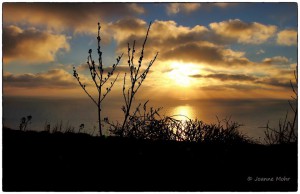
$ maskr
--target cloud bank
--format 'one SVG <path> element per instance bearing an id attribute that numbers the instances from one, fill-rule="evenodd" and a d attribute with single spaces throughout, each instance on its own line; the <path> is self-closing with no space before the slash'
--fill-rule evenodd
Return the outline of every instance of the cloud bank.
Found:
<path id="1" fill-rule="evenodd" d="M 249 23 L 244 22 L 238 19 L 233 19 L 235 20 L 231 20 L 220 22 L 216 22 L 212 23 L 209 25 L 212 30 L 218 35 L 225 38 L 228 38 L 239 43 L 254 44 L 261 44 L 265 42 L 276 33 L 277 27 L 273 25 L 266 25 L 259 23 L 255 22 Z"/>
<path id="2" fill-rule="evenodd" d="M 5 63 L 13 61 L 21 61 L 24 63 L 33 62 L 37 62 L 41 63 L 54 61 L 57 52 L 61 50 L 68 51 L 70 50 L 70 46 L 68 42 L 68 37 L 64 35 L 55 34 L 48 32 L 40 31 L 34 28 L 25 29 L 25 30 L 13 25 L 3 27 L 3 58 Z"/>
<path id="3" fill-rule="evenodd" d="M 3 74 L 3 83 L 5 87 L 10 87 L 33 88 L 51 88 L 55 89 L 56 88 L 60 89 L 63 88 L 65 89 L 70 88 L 74 88 L 78 86 L 71 74 L 61 69 L 55 69 L 45 72 L 34 74 L 29 73 L 25 74 L 19 74 L 15 75 L 8 72 Z"/>
<path id="4" fill-rule="evenodd" d="M 116 17 L 133 16 L 137 14 L 145 13 L 145 9 L 141 6 L 137 4 L 133 3 L 3 3 L 3 17 L 4 23 L 14 23 L 18 24 L 20 23 L 34 25 L 45 26 L 48 28 L 58 31 L 72 30 L 78 33 L 91 33 L 91 28 L 92 30 L 100 19 L 101 24 L 105 22 L 102 20 L 108 20 L 112 17 Z"/>

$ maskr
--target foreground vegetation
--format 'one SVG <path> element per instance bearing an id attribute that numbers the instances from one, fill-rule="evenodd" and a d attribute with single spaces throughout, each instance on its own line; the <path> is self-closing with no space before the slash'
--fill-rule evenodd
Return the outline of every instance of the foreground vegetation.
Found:
<path id="1" fill-rule="evenodd" d="M 223 121 L 219 121 L 218 124 L 207 124 L 202 121 L 198 120 L 193 120 L 186 117 L 185 120 L 179 120 L 174 118 L 174 116 L 165 116 L 161 117 L 159 114 L 159 109 L 153 109 L 151 106 L 150 110 L 147 110 L 146 102 L 143 106 L 142 110 L 140 110 L 140 105 L 136 110 L 132 116 L 130 116 L 129 121 L 124 125 L 112 123 L 107 119 L 106 120 L 110 127 L 109 131 L 114 135 L 124 137 L 140 139 L 156 140 L 175 141 L 195 142 L 202 143 L 224 143 L 229 144 L 236 143 L 234 144 L 247 143 L 255 143 L 255 141 L 251 139 L 247 136 L 243 134 L 238 130 L 241 125 L 236 122 L 233 122 L 228 119 L 224 119 Z"/>
<path id="2" fill-rule="evenodd" d="M 242 125 L 239 124 L 228 119 L 218 120 L 218 124 L 207 124 L 200 120 L 192 120 L 185 117 L 186 120 L 175 119 L 175 116 L 165 116 L 161 117 L 158 112 L 160 110 L 151 108 L 148 112 L 146 105 L 144 105 L 144 110 L 142 114 L 139 110 L 135 112 L 134 116 L 130 116 L 128 122 L 126 122 L 124 126 L 119 123 L 110 122 L 107 117 L 104 121 L 108 124 L 109 128 L 110 136 L 116 136 L 135 139 L 170 141 L 205 143 L 237 144 L 243 144 L 247 143 L 250 144 L 261 143 L 240 132 L 239 129 Z M 51 126 L 50 123 L 45 123 L 43 132 L 54 133 L 58 132 L 63 133 L 83 133 L 95 136 L 96 127 L 92 130 L 85 129 L 83 123 L 77 128 L 69 124 L 63 125 L 62 121 Z M 28 119 L 22 117 L 20 125 L 20 131 L 30 131 L 26 127 L 30 124 Z M 33 116 L 26 116 L 31 119 Z"/>
<path id="3" fill-rule="evenodd" d="M 3 191 L 10 191 L 251 191 L 297 191 L 297 148 L 296 144 L 274 145 L 269 146 L 257 144 L 242 143 L 236 144 L 183 142 L 175 141 L 149 140 L 111 136 L 107 137 L 96 137 L 81 133 L 41 132 L 14 130 L 3 128 Z M 289 181 L 260 182 L 247 180 L 249 176 L 253 178 L 260 177 L 288 177 Z"/>

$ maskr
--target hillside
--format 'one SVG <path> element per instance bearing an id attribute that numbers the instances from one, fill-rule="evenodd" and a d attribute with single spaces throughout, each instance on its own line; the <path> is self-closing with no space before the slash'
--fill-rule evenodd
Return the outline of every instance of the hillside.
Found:
<path id="1" fill-rule="evenodd" d="M 24 132 L 3 128 L 3 191 L 10 191 L 297 191 L 297 145 L 277 145 L 269 146 L 253 144 L 225 145 L 202 144 L 183 142 L 139 140 L 115 137 L 94 137 L 84 134 L 35 132 L 28 131 Z"/>

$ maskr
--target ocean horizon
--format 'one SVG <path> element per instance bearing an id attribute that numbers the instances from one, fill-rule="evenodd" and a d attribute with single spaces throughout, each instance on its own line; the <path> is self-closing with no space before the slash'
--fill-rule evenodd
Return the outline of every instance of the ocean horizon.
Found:
<path id="1" fill-rule="evenodd" d="M 291 112 L 288 102 L 288 100 L 270 99 L 252 99 L 250 100 L 201 100 L 168 102 L 152 101 L 150 100 L 147 105 L 148 109 L 151 107 L 156 108 L 163 107 L 159 112 L 161 116 L 176 116 L 176 119 L 186 120 L 188 118 L 201 120 L 206 123 L 218 123 L 218 120 L 229 119 L 242 125 L 239 129 L 242 133 L 257 140 L 264 138 L 264 128 L 269 121 L 269 126 L 276 128 L 280 119 L 284 119 L 287 111 Z M 75 128 L 75 132 L 79 130 L 79 125 L 84 124 L 84 132 L 97 135 L 97 111 L 96 107 L 90 100 L 85 98 L 79 99 L 56 98 L 18 97 L 3 97 L 3 126 L 9 127 L 14 129 L 18 129 L 21 118 L 30 115 L 32 116 L 32 122 L 26 127 L 30 130 L 40 131 L 45 129 L 46 124 L 50 124 L 51 128 L 56 125 L 62 123 L 63 127 L 72 126 Z M 123 100 L 111 100 L 103 103 L 102 112 L 102 118 L 107 117 L 110 121 L 117 122 L 121 122 L 124 117 L 121 108 L 123 104 Z M 133 112 L 139 103 L 143 104 L 146 102 L 137 100 L 132 107 Z M 104 134 L 109 135 L 108 126 L 104 125 Z"/>

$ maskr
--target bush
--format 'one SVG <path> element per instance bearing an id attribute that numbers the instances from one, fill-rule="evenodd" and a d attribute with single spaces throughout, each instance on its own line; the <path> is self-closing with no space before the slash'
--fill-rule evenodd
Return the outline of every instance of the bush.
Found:
<path id="1" fill-rule="evenodd" d="M 224 119 L 223 121 L 219 121 L 218 124 L 207 124 L 202 121 L 189 119 L 185 120 L 178 120 L 173 117 L 165 116 L 162 117 L 158 114 L 161 108 L 155 109 L 151 107 L 148 111 L 146 106 L 147 102 L 143 106 L 143 112 L 140 111 L 140 104 L 134 113 L 134 114 L 130 116 L 128 121 L 122 128 L 122 125 L 118 123 L 112 123 L 108 120 L 105 121 L 111 126 L 109 130 L 113 135 L 139 139 L 161 140 L 182 141 L 190 142 L 207 143 L 226 143 L 230 144 L 235 143 L 253 143 L 253 140 L 252 140 L 238 131 L 238 129 L 241 125 L 235 122 L 231 122 L 230 119 Z"/>

